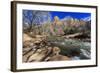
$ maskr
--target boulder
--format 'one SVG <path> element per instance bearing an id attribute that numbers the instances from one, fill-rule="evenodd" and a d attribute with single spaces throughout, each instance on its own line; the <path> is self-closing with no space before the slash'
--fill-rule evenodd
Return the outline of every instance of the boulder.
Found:
<path id="1" fill-rule="evenodd" d="M 44 60 L 48 54 L 49 54 L 48 49 L 44 48 L 40 49 L 39 49 L 33 54 L 29 57 L 28 62 L 40 62 Z"/>
<path id="2" fill-rule="evenodd" d="M 33 40 L 33 38 L 28 35 L 24 33 L 23 36 L 23 42 Z"/>
<path id="3" fill-rule="evenodd" d="M 62 61 L 66 60 L 70 60 L 72 59 L 66 56 L 61 55 L 59 54 L 60 55 L 55 55 L 49 58 L 49 61 Z"/>

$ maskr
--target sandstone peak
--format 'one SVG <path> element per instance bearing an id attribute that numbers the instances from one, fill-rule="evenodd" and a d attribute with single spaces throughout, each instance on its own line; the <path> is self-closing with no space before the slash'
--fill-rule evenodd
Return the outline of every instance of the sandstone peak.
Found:
<path id="1" fill-rule="evenodd" d="M 59 21 L 59 17 L 57 16 L 55 16 L 54 19 L 54 21 Z"/>

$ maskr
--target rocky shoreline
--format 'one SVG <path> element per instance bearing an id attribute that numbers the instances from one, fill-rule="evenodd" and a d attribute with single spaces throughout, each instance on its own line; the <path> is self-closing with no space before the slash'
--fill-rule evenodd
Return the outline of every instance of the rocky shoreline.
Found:
<path id="1" fill-rule="evenodd" d="M 26 39 L 22 42 L 24 42 L 23 45 L 23 62 L 27 62 L 25 63 L 30 62 L 36 62 L 51 61 L 62 61 L 67 60 L 80 59 L 79 55 L 80 57 L 80 55 L 85 56 L 80 53 L 84 52 L 83 53 L 88 51 L 84 50 L 78 49 L 79 50 L 75 49 L 71 48 L 70 47 L 65 49 L 62 49 L 62 46 L 60 49 L 60 47 L 54 44 L 55 43 L 53 40 L 53 45 L 51 42 L 48 42 L 46 36 L 44 36 L 36 35 L 34 38 L 29 36 L 30 35 L 24 34 L 24 39 Z M 90 54 L 88 52 L 85 57 L 85 59 L 89 59 L 90 58 Z M 68 54 L 66 55 L 62 54 L 62 50 L 63 51 L 66 53 Z M 57 43 L 59 46 L 59 42 L 57 42 Z M 63 47 L 65 45 L 63 44 L 62 44 Z M 69 40 L 68 42 L 70 42 Z M 73 46 L 73 44 L 71 45 Z M 61 44 L 61 41 L 60 43 Z M 74 47 L 75 48 L 75 45 Z M 89 57 L 86 57 L 87 56 Z"/>
<path id="2" fill-rule="evenodd" d="M 50 42 L 49 44 L 45 39 L 41 39 L 40 41 L 40 37 L 36 37 L 35 40 L 36 41 L 29 40 L 25 42 L 24 41 L 23 52 L 23 62 L 33 62 L 36 61 L 36 62 L 40 61 L 38 62 L 43 61 L 51 61 L 55 60 L 53 61 L 64 60 L 69 60 L 70 58 L 66 56 L 65 56 L 58 54 L 60 53 L 60 49 L 59 48 L 55 46 L 51 46 Z"/>

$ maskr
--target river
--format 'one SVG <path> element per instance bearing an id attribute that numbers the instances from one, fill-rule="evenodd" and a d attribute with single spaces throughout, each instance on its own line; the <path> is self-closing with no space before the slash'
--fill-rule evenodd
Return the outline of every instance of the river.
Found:
<path id="1" fill-rule="evenodd" d="M 48 42 L 50 42 L 52 46 L 55 46 L 59 47 L 61 51 L 60 54 L 71 57 L 73 59 L 83 59 L 81 60 L 86 59 L 90 59 L 91 57 L 91 42 L 82 41 L 81 39 L 68 39 L 61 37 L 49 37 L 48 40 Z M 85 39 L 84 38 L 84 40 L 85 40 Z"/>

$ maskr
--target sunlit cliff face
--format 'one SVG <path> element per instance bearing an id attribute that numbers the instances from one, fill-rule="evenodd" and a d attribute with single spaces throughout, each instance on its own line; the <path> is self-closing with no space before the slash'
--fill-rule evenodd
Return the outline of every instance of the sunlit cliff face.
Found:
<path id="1" fill-rule="evenodd" d="M 61 22 L 58 16 L 56 16 L 55 15 L 53 24 L 56 25 L 62 25 L 63 24 L 62 21 Z"/>
<path id="2" fill-rule="evenodd" d="M 55 16 L 54 19 L 55 22 L 59 21 L 59 17 L 57 16 Z"/>

